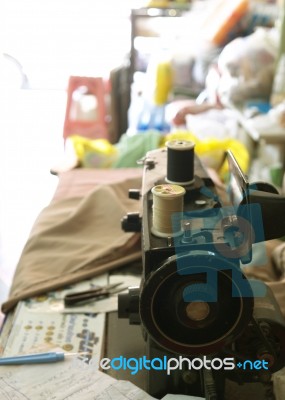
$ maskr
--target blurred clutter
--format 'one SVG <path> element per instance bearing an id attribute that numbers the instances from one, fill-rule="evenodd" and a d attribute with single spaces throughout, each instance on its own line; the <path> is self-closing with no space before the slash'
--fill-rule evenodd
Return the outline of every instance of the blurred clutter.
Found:
<path id="1" fill-rule="evenodd" d="M 258 28 L 254 33 L 243 38 L 236 38 L 224 47 L 218 59 L 218 68 L 220 75 L 220 79 L 218 85 L 218 91 L 219 97 L 223 103 L 231 102 L 236 103 L 243 103 L 247 100 L 256 98 L 268 100 L 270 96 L 274 75 L 275 63 L 278 50 L 278 37 L 276 29 L 270 29 Z"/>
<path id="2" fill-rule="evenodd" d="M 157 131 L 153 130 L 149 130 L 142 134 L 130 136 L 126 134 L 122 136 L 117 144 L 113 145 L 105 139 L 89 139 L 74 135 L 68 139 L 69 147 L 69 158 L 73 153 L 73 159 L 77 159 L 76 166 L 87 168 L 130 168 L 142 166 L 137 162 L 144 157 L 147 152 L 165 146 L 166 141 L 175 139 L 178 140 L 188 140 L 192 141 L 196 144 L 195 151 L 201 158 L 207 167 L 211 168 L 218 172 L 222 179 L 227 178 L 227 164 L 225 161 L 225 153 L 227 149 L 231 149 L 236 156 L 244 171 L 247 171 L 249 166 L 249 154 L 245 146 L 239 141 L 227 134 L 221 134 L 219 139 L 214 132 L 203 138 L 186 130 L 178 130 L 163 136 Z M 223 133 L 225 132 L 223 127 Z"/>
<path id="3" fill-rule="evenodd" d="M 163 145 L 169 134 L 179 138 L 191 137 L 196 144 L 196 150 L 208 166 L 215 169 L 224 179 L 226 172 L 223 168 L 223 154 L 230 146 L 245 171 L 262 177 L 264 168 L 270 170 L 263 154 L 268 145 L 273 145 L 275 157 L 273 170 L 277 165 L 282 176 L 284 163 L 282 152 L 285 114 L 284 109 L 284 77 L 285 59 L 282 49 L 283 5 L 272 1 L 238 0 L 229 2 L 222 0 L 197 1 L 161 1 L 141 2 L 141 8 L 134 8 L 131 12 L 132 38 L 129 69 L 123 66 L 119 74 L 112 72 L 109 81 L 98 78 L 72 77 L 69 84 L 67 108 L 64 132 L 65 143 L 69 161 L 63 169 L 76 166 L 87 168 L 108 168 L 137 167 L 137 162 L 148 151 Z M 254 167 L 255 158 L 259 159 L 258 168 Z M 277 181 L 280 188 L 280 177 Z"/>

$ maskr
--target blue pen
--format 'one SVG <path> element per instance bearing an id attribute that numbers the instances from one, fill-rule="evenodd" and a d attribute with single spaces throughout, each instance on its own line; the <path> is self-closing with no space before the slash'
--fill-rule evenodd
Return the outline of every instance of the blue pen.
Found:
<path id="1" fill-rule="evenodd" d="M 75 355 L 79 355 L 79 353 L 68 353 L 68 354 L 61 352 L 47 352 L 45 353 L 41 353 L 24 355 L 9 357 L 4 357 L 0 358 L 0 365 L 13 365 L 30 364 L 53 363 L 65 360 L 65 356 Z"/>

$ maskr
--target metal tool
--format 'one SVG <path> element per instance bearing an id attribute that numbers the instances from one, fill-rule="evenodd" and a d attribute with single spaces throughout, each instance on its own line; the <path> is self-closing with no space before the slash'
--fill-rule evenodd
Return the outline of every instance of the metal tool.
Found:
<path id="1" fill-rule="evenodd" d="M 93 300 L 100 300 L 110 296 L 110 295 L 121 292 L 127 288 L 125 287 L 117 288 L 123 283 L 121 282 L 116 283 L 98 287 L 88 290 L 79 292 L 75 292 L 67 294 L 64 298 L 64 303 L 65 307 L 72 307 L 80 304 L 89 302 Z"/>

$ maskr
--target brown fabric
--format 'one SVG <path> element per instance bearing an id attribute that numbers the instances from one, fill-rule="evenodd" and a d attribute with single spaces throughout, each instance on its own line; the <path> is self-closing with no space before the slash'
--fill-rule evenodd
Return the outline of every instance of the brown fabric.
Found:
<path id="1" fill-rule="evenodd" d="M 72 197 L 80 197 L 85 196 L 91 192 L 98 185 L 105 185 L 120 182 L 127 179 L 136 178 L 142 176 L 142 169 L 135 168 L 111 169 L 101 169 L 99 170 L 93 169 L 77 168 L 79 169 L 70 170 L 59 175 L 59 183 L 52 200 L 52 202 Z"/>
<path id="2" fill-rule="evenodd" d="M 121 217 L 128 212 L 137 211 L 140 206 L 139 202 L 127 198 L 128 188 L 140 188 L 142 171 L 137 169 L 107 170 L 97 170 L 79 169 L 66 172 L 59 176 L 59 184 L 51 203 L 39 216 L 35 223 L 18 264 L 8 301 L 2 305 L 3 312 L 7 312 L 16 305 L 19 300 L 31 297 L 96 275 L 125 264 L 141 257 L 139 234 L 123 233 L 120 226 Z M 285 243 L 278 240 L 265 242 L 268 258 L 264 265 L 253 266 L 243 269 L 247 277 L 263 280 L 270 286 L 285 317 Z M 224 191 L 221 186 L 218 193 L 222 195 Z"/>
<path id="3" fill-rule="evenodd" d="M 273 240 L 265 242 L 267 256 L 267 260 L 265 260 L 264 265 L 251 266 L 244 268 L 245 275 L 249 278 L 256 279 L 263 281 L 270 287 L 273 292 L 276 299 L 280 307 L 282 314 L 285 316 L 285 261 L 283 265 L 280 259 L 281 253 L 285 251 L 285 243 L 279 240 Z"/>
<path id="4" fill-rule="evenodd" d="M 65 173 L 60 179 L 58 188 L 50 205 L 43 210 L 37 219 L 33 227 L 29 238 L 24 248 L 18 264 L 12 285 L 8 301 L 2 305 L 3 312 L 8 312 L 19 300 L 31 297 L 98 274 L 137 259 L 141 256 L 139 234 L 126 233 L 121 230 L 121 218 L 129 212 L 134 211 L 139 211 L 140 203 L 128 198 L 128 188 L 141 188 L 141 170 L 133 170 L 99 171 L 79 170 L 73 173 Z M 114 183 L 100 184 L 108 179 Z"/>

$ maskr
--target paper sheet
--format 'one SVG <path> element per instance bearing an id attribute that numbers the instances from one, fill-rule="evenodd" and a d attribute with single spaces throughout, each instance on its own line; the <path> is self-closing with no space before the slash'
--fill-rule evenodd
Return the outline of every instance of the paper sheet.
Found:
<path id="1" fill-rule="evenodd" d="M 26 306 L 26 302 L 20 302 L 17 307 L 16 313 L 10 333 L 4 347 L 2 356 L 9 356 L 46 351 L 50 351 L 50 348 L 59 347 L 67 352 L 87 352 L 91 354 L 87 358 L 96 357 L 99 366 L 101 354 L 104 332 L 106 314 L 63 314 L 57 313 L 43 314 L 38 311 L 33 313 Z"/>
<path id="2" fill-rule="evenodd" d="M 0 372 L 0 398 L 7 400 L 126 400 L 152 400 L 153 398 L 137 387 L 129 382 L 119 381 L 95 369 L 93 365 L 88 365 L 78 360 L 70 360 L 55 364 L 43 365 L 36 365 L 1 367 Z"/>

